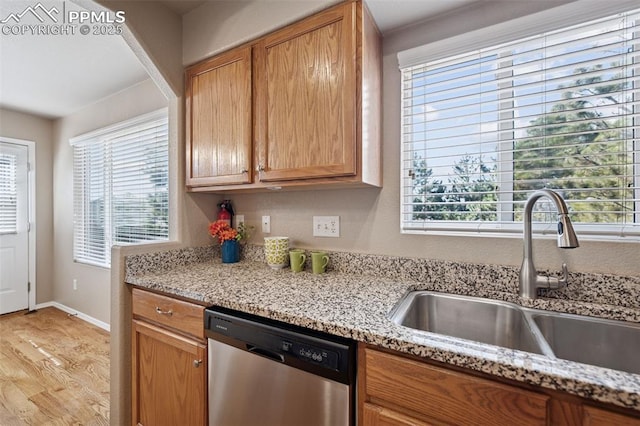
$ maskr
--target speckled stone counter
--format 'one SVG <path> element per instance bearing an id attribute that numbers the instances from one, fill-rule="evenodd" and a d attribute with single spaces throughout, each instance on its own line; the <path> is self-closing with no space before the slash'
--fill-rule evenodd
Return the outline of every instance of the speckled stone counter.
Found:
<path id="1" fill-rule="evenodd" d="M 206 305 L 218 305 L 350 338 L 382 347 L 484 372 L 505 378 L 566 392 L 598 401 L 610 403 L 640 411 L 640 375 L 621 372 L 434 334 L 417 332 L 390 322 L 387 315 L 399 299 L 407 292 L 413 290 L 431 290 L 479 296 L 509 301 L 530 307 L 640 322 L 640 283 L 639 279 L 592 274 L 572 274 L 573 289 L 566 289 L 533 301 L 522 301 L 517 295 L 517 268 L 488 265 L 475 265 L 446 262 L 331 252 L 331 267 L 326 274 L 313 275 L 308 266 L 305 272 L 295 273 L 288 270 L 272 270 L 263 262 L 261 246 L 244 247 L 244 260 L 234 264 L 221 264 L 211 247 L 133 256 L 126 258 L 126 283 L 198 301 Z"/>

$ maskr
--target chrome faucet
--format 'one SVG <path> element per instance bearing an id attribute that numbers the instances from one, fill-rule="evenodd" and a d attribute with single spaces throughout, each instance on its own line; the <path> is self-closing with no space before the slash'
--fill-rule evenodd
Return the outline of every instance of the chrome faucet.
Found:
<path id="1" fill-rule="evenodd" d="M 536 270 L 533 261 L 532 236 L 532 210 L 537 200 L 542 197 L 547 197 L 554 203 L 558 211 L 557 240 L 557 246 L 560 248 L 575 248 L 579 246 L 578 240 L 568 215 L 568 209 L 562 197 L 557 193 L 549 189 L 542 189 L 534 192 L 528 199 L 525 205 L 524 212 L 524 256 L 519 277 L 519 293 L 520 297 L 532 299 L 537 298 L 539 288 L 548 288 L 555 289 L 564 287 L 567 283 L 568 279 L 568 272 L 566 262 L 562 266 L 563 274 L 562 278 L 551 277 L 539 275 Z"/>

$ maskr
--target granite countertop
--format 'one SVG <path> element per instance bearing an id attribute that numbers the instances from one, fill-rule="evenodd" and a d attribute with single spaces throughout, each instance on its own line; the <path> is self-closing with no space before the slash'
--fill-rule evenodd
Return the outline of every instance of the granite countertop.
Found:
<path id="1" fill-rule="evenodd" d="M 564 391 L 575 395 L 640 411 L 640 375 L 628 373 L 551 358 L 545 356 L 424 332 L 418 332 L 392 323 L 387 315 L 401 297 L 411 290 L 447 290 L 432 280 L 423 280 L 383 273 L 374 275 L 341 272 L 339 267 L 324 274 L 316 275 L 306 271 L 295 273 L 289 269 L 272 270 L 262 261 L 246 260 L 233 264 L 223 264 L 214 258 L 200 259 L 196 261 L 171 263 L 164 258 L 162 270 L 156 272 L 150 264 L 159 259 L 157 255 L 153 258 L 134 257 L 128 260 L 125 281 L 133 285 L 197 301 L 206 305 L 218 305 L 350 338 L 382 347 L 439 361 L 546 388 Z M 614 307 L 586 302 L 547 298 L 530 301 L 520 300 L 517 295 L 506 291 L 491 290 L 490 294 L 474 294 L 506 300 L 530 307 L 581 313 L 588 309 L 597 310 L 597 315 L 640 322 L 640 310 L 628 306 Z M 453 292 L 473 294 L 462 278 Z M 449 274 L 449 284 L 456 281 L 455 274 Z M 365 268 L 369 267 L 360 258 L 358 264 Z M 339 256 L 335 256 L 335 264 L 340 265 Z M 631 288 L 637 289 L 634 281 Z M 376 264 L 376 257 L 370 262 Z"/>

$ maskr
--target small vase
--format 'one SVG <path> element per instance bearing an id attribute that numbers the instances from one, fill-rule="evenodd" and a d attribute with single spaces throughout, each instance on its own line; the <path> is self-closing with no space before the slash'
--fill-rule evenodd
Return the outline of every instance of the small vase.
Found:
<path id="1" fill-rule="evenodd" d="M 222 243 L 221 250 L 221 255 L 222 263 L 235 263 L 239 261 L 240 257 L 240 243 L 236 240 L 227 240 Z"/>

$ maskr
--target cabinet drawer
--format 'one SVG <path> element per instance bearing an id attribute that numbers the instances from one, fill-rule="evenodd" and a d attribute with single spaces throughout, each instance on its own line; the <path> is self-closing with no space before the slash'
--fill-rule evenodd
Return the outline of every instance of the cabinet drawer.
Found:
<path id="1" fill-rule="evenodd" d="M 472 418 L 474 424 L 498 424 L 545 425 L 548 396 L 438 367 L 370 349 L 365 349 L 365 361 L 366 365 L 365 390 L 367 400 L 377 404 L 406 409 L 425 418 L 430 422 L 450 424 L 465 424 Z"/>
<path id="2" fill-rule="evenodd" d="M 371 404 L 365 403 L 363 409 L 363 415 L 362 426 L 427 426 L 429 424 L 416 419 L 408 417 L 400 413 L 381 407 Z"/>
<path id="3" fill-rule="evenodd" d="M 169 297 L 134 288 L 133 291 L 133 315 L 139 318 L 143 318 L 193 336 L 200 339 L 204 339 L 204 306 L 179 300 Z"/>

